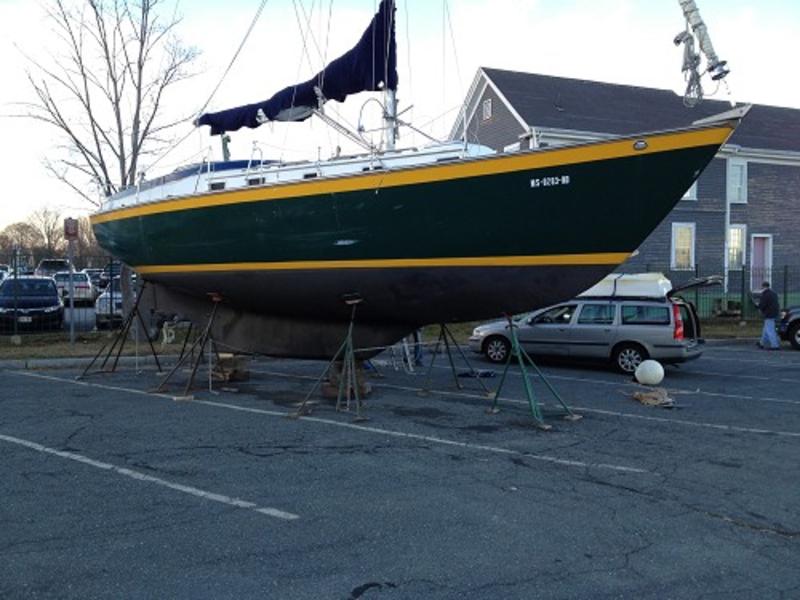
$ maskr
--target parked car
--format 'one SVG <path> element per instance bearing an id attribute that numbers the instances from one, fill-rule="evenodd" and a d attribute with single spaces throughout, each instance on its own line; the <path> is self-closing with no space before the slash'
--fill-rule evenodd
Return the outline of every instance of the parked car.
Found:
<path id="1" fill-rule="evenodd" d="M 100 286 L 100 279 L 103 272 L 103 268 L 85 268 L 80 272 L 86 273 L 89 277 L 91 281 L 93 286 L 98 289 L 98 293 L 100 288 L 105 286 Z"/>
<path id="2" fill-rule="evenodd" d="M 704 348 L 698 315 L 693 305 L 677 296 L 677 292 L 719 282 L 718 278 L 707 278 L 675 290 L 661 274 L 658 278 L 648 275 L 652 281 L 643 276 L 612 276 L 575 299 L 526 314 L 514 320 L 520 344 L 530 355 L 564 357 L 610 361 L 616 369 L 631 374 L 644 359 L 652 358 L 664 363 L 677 363 L 699 358 Z M 471 350 L 485 355 L 492 363 L 503 363 L 508 359 L 512 344 L 508 321 L 497 321 L 476 327 L 469 341 Z"/>
<path id="3" fill-rule="evenodd" d="M 34 271 L 34 276 L 47 277 L 52 277 L 57 273 L 63 271 L 70 271 L 70 261 L 66 259 L 42 259 Z"/>
<path id="4" fill-rule="evenodd" d="M 99 288 L 105 288 L 111 280 L 120 276 L 121 270 L 121 263 L 114 261 L 103 268 L 99 277 Z"/>
<path id="5" fill-rule="evenodd" d="M 115 277 L 102 293 L 98 296 L 95 302 L 95 316 L 97 329 L 101 329 L 105 327 L 112 327 L 121 324 L 123 317 L 123 305 L 120 281 L 120 277 Z"/>
<path id="6" fill-rule="evenodd" d="M 789 342 L 794 349 L 800 350 L 800 306 L 795 306 L 782 311 L 781 320 L 779 324 L 779 333 L 781 338 Z"/>
<path id="7" fill-rule="evenodd" d="M 29 276 L 30 277 L 7 278 L 0 285 L 0 330 L 13 332 L 15 320 L 19 330 L 41 330 L 51 328 L 61 328 L 63 323 L 63 304 L 57 290 L 55 283 L 52 278 Z"/>
<path id="8" fill-rule="evenodd" d="M 73 272 L 71 275 L 74 293 L 74 301 L 76 305 L 81 303 L 86 304 L 93 304 L 97 296 L 96 290 L 87 274 L 82 272 Z M 59 293 L 66 303 L 69 297 L 70 283 L 70 271 L 56 273 L 53 277 Z"/>

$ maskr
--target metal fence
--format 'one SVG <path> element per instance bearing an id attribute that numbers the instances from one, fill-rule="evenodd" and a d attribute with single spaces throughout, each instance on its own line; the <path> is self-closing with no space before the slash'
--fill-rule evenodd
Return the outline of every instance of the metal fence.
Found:
<path id="1" fill-rule="evenodd" d="M 694 270 L 672 270 L 668 265 L 648 264 L 641 268 L 621 268 L 620 272 L 630 273 L 653 272 L 663 273 L 676 286 L 682 285 L 696 278 L 719 274 L 723 279 L 723 284 L 688 291 L 681 294 L 684 299 L 693 303 L 696 307 L 701 318 L 724 318 L 744 320 L 755 320 L 761 318 L 757 306 L 763 282 L 769 282 L 778 295 L 782 308 L 800 305 L 800 266 L 785 265 L 771 268 L 752 268 L 746 265 L 739 269 L 728 271 L 697 265 Z"/>
<path id="2" fill-rule="evenodd" d="M 50 281 L 35 278 L 38 263 L 34 264 L 29 256 L 22 253 L 15 253 L 9 256 L 0 255 L 0 277 L 4 281 L 0 285 L 0 335 L 14 335 L 49 334 L 69 339 L 71 332 L 80 333 L 118 327 L 122 321 L 122 297 L 118 280 L 112 284 L 115 275 L 119 275 L 119 264 L 106 255 L 78 256 L 73 260 L 73 276 L 44 272 L 47 277 L 55 277 Z"/>

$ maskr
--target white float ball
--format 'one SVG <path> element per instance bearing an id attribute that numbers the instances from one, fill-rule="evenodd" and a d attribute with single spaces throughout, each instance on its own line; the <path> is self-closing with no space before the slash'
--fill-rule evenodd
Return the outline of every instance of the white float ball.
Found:
<path id="1" fill-rule="evenodd" d="M 644 360 L 637 368 L 635 372 L 635 378 L 640 384 L 656 386 L 660 384 L 664 378 L 664 370 L 662 365 L 658 362 L 654 360 Z"/>

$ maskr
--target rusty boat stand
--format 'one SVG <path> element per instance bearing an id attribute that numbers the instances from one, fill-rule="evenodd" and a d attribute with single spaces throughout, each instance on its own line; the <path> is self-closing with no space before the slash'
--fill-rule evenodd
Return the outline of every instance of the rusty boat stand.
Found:
<path id="1" fill-rule="evenodd" d="M 203 358 L 206 346 L 210 343 L 212 348 L 216 351 L 211 333 L 219 305 L 222 301 L 222 296 L 217 293 L 207 293 L 213 306 L 207 323 L 201 334 L 194 340 L 187 353 L 186 348 L 188 337 L 188 333 L 186 338 L 178 361 L 176 364 L 161 382 L 152 392 L 159 393 L 164 392 L 168 383 L 173 376 L 184 364 L 190 356 L 193 357 L 192 369 L 182 395 L 175 398 L 182 400 L 190 400 L 194 397 L 190 394 L 200 363 Z M 211 370 L 210 359 L 207 367 Z M 209 387 L 212 381 L 209 377 Z M 196 348 L 199 351 L 195 354 Z"/>
<path id="2" fill-rule="evenodd" d="M 93 374 L 106 373 L 111 373 L 115 372 L 125 345 L 128 339 L 131 328 L 135 319 L 137 319 L 145 336 L 159 372 L 161 372 L 161 365 L 157 353 L 147 332 L 147 328 L 141 315 L 139 307 L 147 282 L 143 282 L 136 297 L 133 307 L 126 317 L 121 328 L 111 341 L 104 344 L 84 370 L 76 379 L 79 380 Z M 106 354 L 98 370 L 91 371 L 92 368 L 105 351 Z M 106 366 L 116 348 L 116 353 L 110 368 Z M 110 309 L 113 315 L 113 305 Z"/>

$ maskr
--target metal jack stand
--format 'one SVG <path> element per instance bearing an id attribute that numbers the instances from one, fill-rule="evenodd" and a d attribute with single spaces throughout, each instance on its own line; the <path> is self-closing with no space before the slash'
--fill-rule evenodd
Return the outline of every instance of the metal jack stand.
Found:
<path id="1" fill-rule="evenodd" d="M 499 413 L 498 402 L 503 385 L 512 360 L 517 357 L 521 369 L 523 382 L 532 415 L 538 428 L 545 430 L 551 430 L 552 426 L 545 424 L 542 409 L 535 396 L 533 388 L 527 368 L 532 367 L 564 410 L 559 414 L 567 420 L 574 421 L 580 420 L 582 416 L 575 413 L 567 406 L 560 396 L 525 350 L 520 346 L 516 331 L 516 326 L 510 316 L 506 315 L 512 339 L 512 347 L 497 389 L 494 395 L 494 400 L 491 408 L 488 412 L 492 414 Z"/>
<path id="2" fill-rule="evenodd" d="M 441 346 L 444 345 L 453 378 L 457 389 L 461 390 L 465 388 L 460 382 L 453 357 L 452 346 L 457 350 L 461 358 L 472 373 L 477 373 L 446 324 L 440 324 L 440 332 L 436 344 L 434 348 L 426 377 L 426 382 L 423 388 L 422 394 L 428 394 L 431 388 L 430 385 L 435 361 Z M 486 386 L 477 375 L 476 379 L 487 396 L 491 398 L 493 394 Z"/>
<path id="3" fill-rule="evenodd" d="M 223 298 L 218 293 L 210 293 L 208 294 L 213 304 L 213 308 L 210 316 L 205 328 L 199 337 L 191 344 L 188 352 L 186 352 L 186 340 L 178 362 L 155 389 L 154 392 L 159 393 L 164 391 L 165 387 L 171 378 L 183 365 L 190 356 L 194 358 L 191 373 L 186 385 L 181 399 L 193 399 L 189 393 L 192 388 L 199 365 L 204 355 L 204 351 L 209 341 L 214 349 L 213 339 L 211 339 L 211 332 L 219 305 Z M 200 348 L 195 359 L 194 357 L 195 348 Z M 210 372 L 211 368 L 210 356 L 208 367 Z M 211 380 L 209 377 L 209 392 L 211 387 Z"/>
<path id="4" fill-rule="evenodd" d="M 139 310 L 139 305 L 147 283 L 143 282 L 135 301 L 131 311 L 126 317 L 121 328 L 112 341 L 100 366 L 98 370 L 93 373 L 111 373 L 115 372 L 117 366 L 129 334 L 132 325 L 135 319 L 137 319 L 143 331 L 147 332 L 147 328 Z M 90 374 L 89 372 L 93 366 L 109 345 L 108 341 L 101 348 L 84 370 L 76 379 L 80 380 Z M 149 346 L 159 372 L 161 371 L 161 366 L 155 349 L 149 335 L 146 336 Z M 106 369 L 106 365 L 116 348 L 117 351 L 110 369 Z M 113 305 L 110 310 L 113 316 Z"/>
<path id="5" fill-rule="evenodd" d="M 331 372 L 337 362 L 342 363 L 337 396 L 336 411 L 350 411 L 351 392 L 356 406 L 356 416 L 354 420 L 357 422 L 369 420 L 361 414 L 362 402 L 359 390 L 359 383 L 356 368 L 355 350 L 353 343 L 353 333 L 357 308 L 364 300 L 357 293 L 343 297 L 345 304 L 351 307 L 351 316 L 346 336 L 342 344 L 312 388 L 299 406 L 296 412 L 289 415 L 295 418 L 309 414 L 308 403 L 311 397 L 318 389 L 327 375 Z"/>

